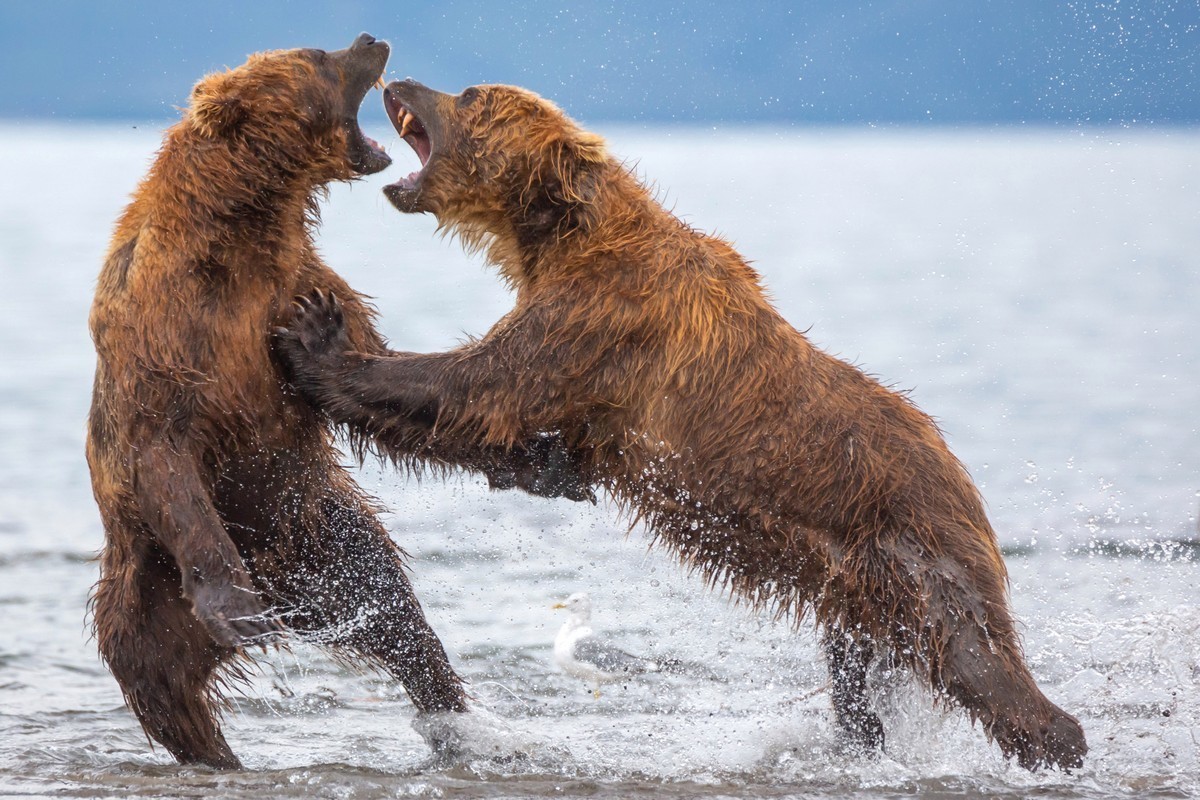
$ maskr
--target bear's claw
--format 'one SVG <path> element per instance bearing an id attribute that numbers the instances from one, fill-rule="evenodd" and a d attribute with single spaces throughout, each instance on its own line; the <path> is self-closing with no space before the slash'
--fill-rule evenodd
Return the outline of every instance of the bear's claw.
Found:
<path id="1" fill-rule="evenodd" d="M 297 296 L 292 303 L 293 318 L 284 326 L 275 328 L 273 332 L 273 343 L 289 383 L 302 395 L 315 402 L 325 372 L 331 367 L 331 362 L 352 349 L 346 329 L 345 316 L 340 302 L 332 292 L 314 289 L 306 295 Z"/>
<path id="2" fill-rule="evenodd" d="M 316 288 L 306 295 L 297 296 L 292 302 L 293 316 L 291 322 L 283 329 L 293 333 L 306 352 L 317 356 L 344 352 L 350 348 L 345 326 L 345 317 L 340 303 L 335 294 Z"/>

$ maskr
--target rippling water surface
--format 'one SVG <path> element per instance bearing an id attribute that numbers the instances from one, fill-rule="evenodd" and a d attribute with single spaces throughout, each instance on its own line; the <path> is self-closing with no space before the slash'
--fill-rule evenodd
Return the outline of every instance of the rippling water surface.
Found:
<path id="1" fill-rule="evenodd" d="M 1196 524 L 1200 472 L 1200 165 L 1198 132 L 788 132 L 740 129 L 608 131 L 614 150 L 634 161 L 693 225 L 727 235 L 757 264 L 783 313 L 818 344 L 902 388 L 938 420 L 985 493 L 1012 572 L 1012 596 L 1034 672 L 1049 696 L 1082 719 L 1092 752 L 1079 774 L 1027 773 L 1005 762 L 959 714 L 934 711 L 924 693 L 895 676 L 875 675 L 890 746 L 884 758 L 863 762 L 835 751 L 822 662 L 811 630 L 771 622 L 710 593 L 603 504 L 594 508 L 488 491 L 476 478 L 414 483 L 368 464 L 359 477 L 390 506 L 389 528 L 410 554 L 417 589 L 456 666 L 469 679 L 480 713 L 456 726 L 468 755 L 451 763 L 433 762 L 401 689 L 379 675 L 352 672 L 305 643 L 263 657 L 254 683 L 226 711 L 226 734 L 248 769 L 228 774 L 178 766 L 144 739 L 89 639 L 84 609 L 102 536 L 81 451 L 94 355 L 86 331 L 87 309 L 111 225 L 159 142 L 154 128 L 0 126 L 0 532 L 0 795 L 274 797 L 886 797 L 901 796 L 1184 797 L 1200 794 L 1200 577 Z M 437 350 L 487 328 L 512 302 L 493 274 L 435 235 L 432 219 L 401 217 L 384 202 L 379 186 L 416 161 L 392 141 L 399 165 L 381 177 L 333 189 L 320 242 L 330 263 L 377 300 L 394 345 Z M 665 653 L 710 665 L 711 677 L 657 676 L 606 689 L 600 697 L 552 667 L 549 647 L 561 619 L 548 606 L 578 589 L 591 592 L 598 626 L 640 653 Z"/>

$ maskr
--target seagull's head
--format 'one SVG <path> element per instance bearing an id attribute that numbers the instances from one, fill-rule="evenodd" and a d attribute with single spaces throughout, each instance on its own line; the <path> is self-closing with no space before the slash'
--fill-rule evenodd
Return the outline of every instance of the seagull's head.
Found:
<path id="1" fill-rule="evenodd" d="M 578 592 L 569 596 L 565 601 L 557 603 L 552 606 L 553 609 L 567 609 L 572 615 L 586 619 L 590 618 L 591 606 L 589 595 L 584 592 Z"/>

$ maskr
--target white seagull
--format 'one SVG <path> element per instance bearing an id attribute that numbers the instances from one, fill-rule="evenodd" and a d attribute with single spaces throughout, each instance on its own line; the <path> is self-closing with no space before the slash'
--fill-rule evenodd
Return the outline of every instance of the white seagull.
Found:
<path id="1" fill-rule="evenodd" d="M 594 696 L 600 697 L 600 684 L 616 682 L 634 675 L 664 671 L 670 668 L 672 662 L 643 658 L 627 653 L 609 641 L 595 634 L 591 626 L 591 603 L 588 594 L 581 592 L 572 595 L 564 602 L 556 603 L 552 608 L 569 610 L 570 616 L 556 635 L 554 647 L 554 661 L 563 671 L 592 684 Z"/>

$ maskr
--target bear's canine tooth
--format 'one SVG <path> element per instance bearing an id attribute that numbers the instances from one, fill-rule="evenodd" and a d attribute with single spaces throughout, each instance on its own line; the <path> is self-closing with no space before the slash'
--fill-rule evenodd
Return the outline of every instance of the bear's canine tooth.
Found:
<path id="1" fill-rule="evenodd" d="M 374 83 L 373 88 L 377 89 L 381 89 L 385 88 L 385 83 L 383 75 L 381 74 Z"/>
<path id="2" fill-rule="evenodd" d="M 400 135 L 403 139 L 409 132 L 414 118 L 412 114 L 406 110 L 405 110 L 402 117 Z"/>

